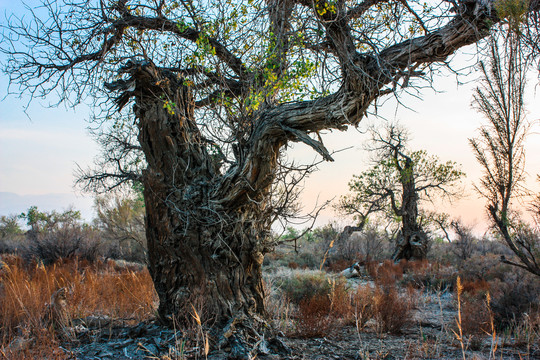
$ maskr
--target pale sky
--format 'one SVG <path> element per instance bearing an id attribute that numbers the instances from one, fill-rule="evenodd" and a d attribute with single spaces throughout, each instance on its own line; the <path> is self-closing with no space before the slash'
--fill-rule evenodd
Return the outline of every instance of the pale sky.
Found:
<path id="1" fill-rule="evenodd" d="M 0 192 L 8 192 L 23 195 L 39 195 L 55 193 L 73 193 L 74 173 L 77 164 L 84 168 L 92 165 L 93 160 L 98 154 L 98 149 L 87 133 L 88 120 L 91 111 L 83 106 L 76 109 L 46 108 L 47 102 L 34 101 L 25 115 L 24 108 L 28 99 L 19 100 L 13 95 L 6 97 L 7 81 L 5 74 L 0 74 L 0 186 Z M 434 83 L 437 93 L 430 89 L 423 89 L 420 94 L 421 99 L 403 94 L 400 101 L 411 109 L 396 105 L 395 100 L 389 100 L 379 108 L 379 113 L 389 120 L 397 120 L 409 130 L 412 139 L 411 148 L 415 150 L 424 149 L 444 161 L 452 160 L 462 164 L 467 177 L 464 181 L 466 197 L 452 204 L 447 204 L 441 208 L 455 217 L 462 217 L 468 224 L 478 224 L 478 230 L 485 228 L 484 204 L 473 191 L 472 184 L 481 174 L 466 139 L 474 135 L 483 118 L 471 108 L 472 93 L 478 73 L 459 79 L 467 85 L 457 86 L 455 76 L 436 76 Z M 347 185 L 353 174 L 358 174 L 369 166 L 369 156 L 363 149 L 363 144 L 369 137 L 364 133 L 368 125 L 382 121 L 370 115 L 358 129 L 351 129 L 346 132 L 336 132 L 322 137 L 329 150 L 351 149 L 333 155 L 336 162 L 320 164 L 318 171 L 307 180 L 302 200 L 306 210 L 312 209 L 318 197 L 320 203 L 347 193 Z M 540 171 L 540 146 L 539 127 L 537 123 L 533 128 L 526 145 L 527 156 L 526 167 L 529 177 L 528 187 L 538 191 L 539 187 L 535 180 Z M 540 118 L 540 103 L 535 93 L 537 78 L 532 73 L 527 94 L 527 107 L 530 122 Z M 71 205 L 82 211 L 86 218 L 91 216 L 91 196 L 78 194 Z M 307 161 L 318 157 L 313 151 L 302 145 L 295 145 L 290 157 Z M 331 208 L 321 214 L 318 225 L 322 225 L 337 216 Z M 456 60 L 455 65 L 476 63 L 476 57 L 462 54 Z M 0 11 L 13 4 L 4 0 L 0 0 Z M 475 48 L 471 47 L 464 52 L 475 53 Z"/>

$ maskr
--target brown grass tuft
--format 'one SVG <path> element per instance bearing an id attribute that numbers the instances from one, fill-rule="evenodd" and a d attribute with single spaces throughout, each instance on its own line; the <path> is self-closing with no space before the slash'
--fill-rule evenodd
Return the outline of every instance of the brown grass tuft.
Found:
<path id="1" fill-rule="evenodd" d="M 412 302 L 407 295 L 399 294 L 397 288 L 394 286 L 386 286 L 384 287 L 378 287 L 375 289 L 374 306 L 374 316 L 377 326 L 377 333 L 384 333 L 388 332 L 394 334 L 398 334 L 402 332 L 403 327 L 409 323 L 411 319 L 411 306 Z"/>
<path id="2" fill-rule="evenodd" d="M 55 350 L 56 336 L 45 325 L 47 305 L 53 293 L 61 288 L 67 288 L 67 312 L 70 319 L 83 318 L 92 315 L 101 315 L 116 319 L 126 319 L 136 321 L 141 321 L 152 317 L 157 299 L 149 273 L 146 269 L 136 272 L 129 270 L 117 270 L 110 264 L 97 263 L 93 264 L 75 259 L 64 261 L 48 266 L 33 264 L 25 265 L 20 258 L 12 256 L 3 256 L 4 264 L 0 271 L 0 351 L 16 352 L 15 358 L 57 358 L 61 355 L 51 353 L 43 354 L 42 346 Z M 22 342 L 32 342 L 32 346 L 18 346 Z"/>
<path id="3" fill-rule="evenodd" d="M 348 268 L 352 265 L 350 260 L 346 259 L 339 259 L 328 262 L 327 268 L 329 272 L 339 273 L 344 270 Z"/>
<path id="4" fill-rule="evenodd" d="M 347 322 L 351 322 L 354 316 L 354 310 L 353 303 L 345 282 L 333 280 L 328 280 L 330 287 L 328 293 L 315 293 L 307 297 L 298 304 L 297 321 L 297 326 L 296 331 L 291 335 L 308 338 L 311 337 L 328 336 L 332 331 L 330 331 Z"/>
<path id="5" fill-rule="evenodd" d="M 367 269 L 369 274 L 374 280 L 377 285 L 382 286 L 386 286 L 395 284 L 399 280 L 403 277 L 403 267 L 401 263 L 397 264 L 390 260 L 387 260 L 380 264 L 374 263 L 368 263 Z"/>
<path id="6" fill-rule="evenodd" d="M 312 297 L 301 301 L 299 305 L 297 326 L 296 333 L 294 335 L 308 338 L 326 336 L 334 326 L 335 322 L 335 318 L 330 314 L 331 306 L 330 299 L 325 295 L 316 295 Z"/>
<path id="7" fill-rule="evenodd" d="M 364 327 L 369 320 L 374 319 L 376 332 L 380 334 L 385 333 L 399 334 L 402 330 L 411 320 L 412 313 L 411 311 L 415 305 L 414 299 L 416 296 L 415 290 L 411 288 L 402 294 L 398 292 L 398 288 L 393 284 L 373 288 L 368 285 L 359 287 L 353 297 L 353 304 L 357 325 L 360 329 Z"/>
<path id="8" fill-rule="evenodd" d="M 464 280 L 462 281 L 463 291 L 465 293 L 469 293 L 473 295 L 481 294 L 485 295 L 489 290 L 490 287 L 487 281 L 483 279 L 479 280 Z"/>

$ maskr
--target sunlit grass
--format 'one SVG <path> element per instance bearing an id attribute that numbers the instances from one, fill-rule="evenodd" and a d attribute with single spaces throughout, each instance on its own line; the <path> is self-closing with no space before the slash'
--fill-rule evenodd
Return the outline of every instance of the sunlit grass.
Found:
<path id="1" fill-rule="evenodd" d="M 84 318 L 93 315 L 136 322 L 154 318 L 157 298 L 152 281 L 147 269 L 133 269 L 118 267 L 112 262 L 100 262 L 92 264 L 75 259 L 63 261 L 49 266 L 37 264 L 24 264 L 20 258 L 13 256 L 4 256 L 0 272 L 0 342 L 1 356 L 12 358 L 62 358 L 62 351 L 53 354 L 57 341 L 56 334 L 48 328 L 43 320 L 46 310 L 46 304 L 50 302 L 51 294 L 58 289 L 64 287 L 68 290 L 67 311 L 70 319 Z"/>

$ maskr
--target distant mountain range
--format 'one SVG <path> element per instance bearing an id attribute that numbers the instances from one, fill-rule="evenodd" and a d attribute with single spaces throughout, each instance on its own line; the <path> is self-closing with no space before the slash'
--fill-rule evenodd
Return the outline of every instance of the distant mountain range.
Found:
<path id="1" fill-rule="evenodd" d="M 80 211 L 82 217 L 85 221 L 89 222 L 96 216 L 93 207 L 94 198 L 87 196 L 83 196 L 72 193 L 60 193 L 33 195 L 23 195 L 7 192 L 0 192 L 0 215 L 19 214 L 26 211 L 32 206 L 37 206 L 40 211 L 50 211 L 55 210 L 60 212 L 71 208 Z"/>

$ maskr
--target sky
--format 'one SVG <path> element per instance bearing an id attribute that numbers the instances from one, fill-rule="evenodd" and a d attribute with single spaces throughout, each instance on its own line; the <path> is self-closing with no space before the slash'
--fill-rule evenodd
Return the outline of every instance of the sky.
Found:
<path id="1" fill-rule="evenodd" d="M 89 221 L 93 215 L 91 195 L 84 195 L 74 188 L 74 172 L 79 165 L 83 168 L 91 166 L 99 150 L 86 131 L 92 110 L 82 105 L 75 109 L 49 108 L 47 101 L 33 101 L 25 112 L 28 98 L 19 99 L 15 94 L 6 97 L 7 83 L 6 75 L 0 73 L 0 201 L 5 201 L 0 207 L 0 216 L 23 211 L 33 202 L 45 204 L 44 197 L 63 199 L 48 203 L 60 210 L 65 210 L 71 205 L 82 212 L 84 218 Z M 484 203 L 474 192 L 472 184 L 477 181 L 481 174 L 468 143 L 468 138 L 474 136 L 476 130 L 483 122 L 482 116 L 471 108 L 472 93 L 479 75 L 474 73 L 460 77 L 459 81 L 467 83 L 458 87 L 454 74 L 444 72 L 434 78 L 435 91 L 429 88 L 423 89 L 417 97 L 404 94 L 400 97 L 401 106 L 391 97 L 378 108 L 378 114 L 391 121 L 398 121 L 410 131 L 412 150 L 424 149 L 444 161 L 451 160 L 461 164 L 467 176 L 463 183 L 465 189 L 463 198 L 452 203 L 437 204 L 437 209 L 450 213 L 454 217 L 461 217 L 467 224 L 476 225 L 476 232 L 486 230 Z M 311 175 L 304 185 L 302 201 L 307 212 L 317 204 L 332 199 L 337 199 L 348 191 L 347 185 L 353 174 L 358 174 L 370 165 L 369 156 L 363 147 L 369 137 L 366 133 L 368 125 L 382 125 L 382 120 L 372 115 L 364 119 L 358 129 L 352 128 L 345 132 L 334 132 L 323 136 L 324 143 L 332 151 L 347 149 L 334 154 L 335 162 L 320 164 L 318 172 Z M 532 128 L 526 144 L 527 158 L 528 186 L 533 190 L 539 190 L 535 175 L 540 173 L 540 130 L 538 123 Z M 529 113 L 528 120 L 533 121 L 540 118 L 540 103 L 536 94 L 537 76 L 532 73 L 527 92 L 526 107 Z M 475 46 L 466 49 L 458 55 L 453 63 L 457 69 L 477 62 Z M 289 152 L 291 158 L 306 161 L 320 158 L 311 150 L 298 143 Z M 330 207 L 322 213 L 316 225 L 323 225 L 334 218 L 346 226 L 348 220 L 339 218 Z M 3 193 L 19 194 L 24 199 L 9 205 Z M 0 12 L 8 11 L 7 7 L 17 6 L 10 1 L 0 0 Z"/>

